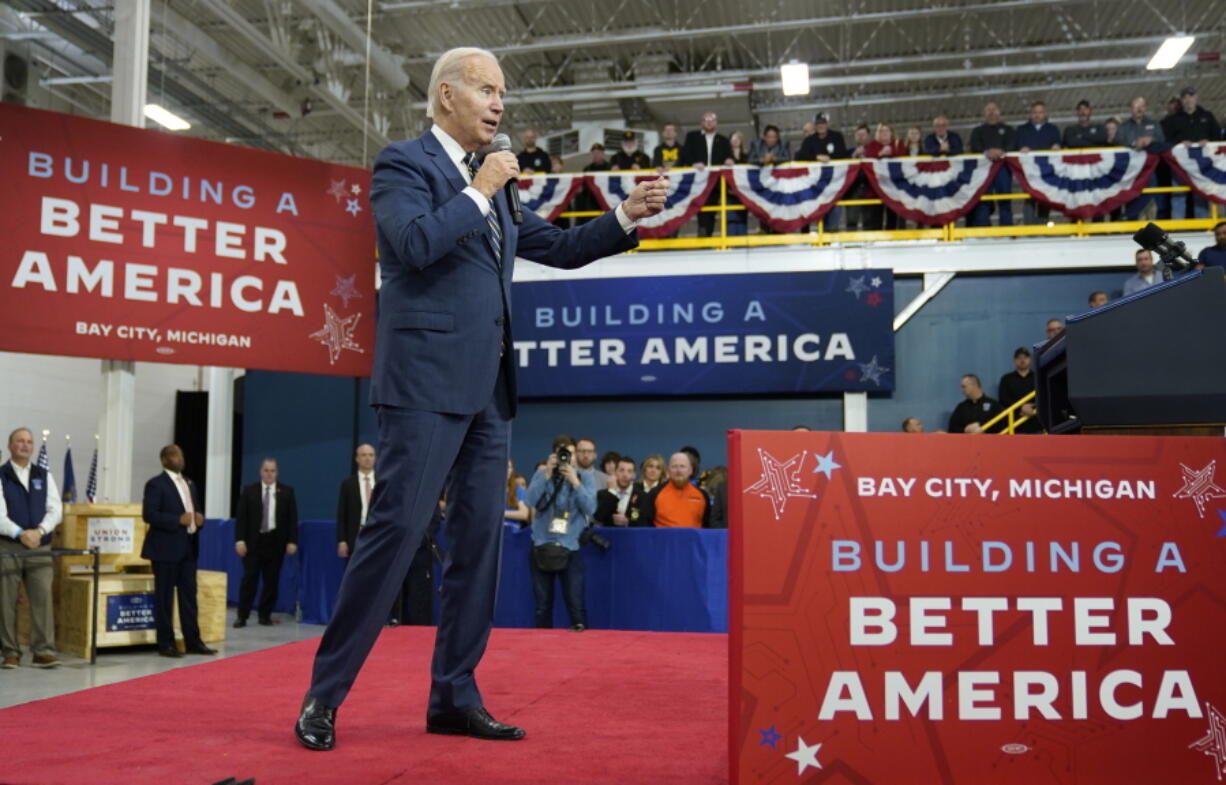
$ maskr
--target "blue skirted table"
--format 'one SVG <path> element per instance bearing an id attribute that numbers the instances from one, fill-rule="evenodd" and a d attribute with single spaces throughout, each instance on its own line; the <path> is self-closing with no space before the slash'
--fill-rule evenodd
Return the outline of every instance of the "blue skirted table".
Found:
<path id="1" fill-rule="evenodd" d="M 612 543 L 607 553 L 589 545 L 580 550 L 586 569 L 586 602 L 590 627 L 605 629 L 704 632 L 726 632 L 728 627 L 727 596 L 727 530 L 602 528 L 598 531 Z M 298 605 L 303 622 L 325 625 L 331 617 L 345 564 L 336 554 L 335 524 L 329 520 L 300 522 L 299 553 L 286 557 L 281 576 L 276 612 L 293 613 Z M 529 565 L 531 542 L 529 531 L 505 528 L 495 625 L 501 627 L 532 627 L 534 603 Z M 234 550 L 234 520 L 212 520 L 201 530 L 199 568 L 227 571 L 229 601 L 236 605 L 242 570 L 241 561 Z M 555 627 L 570 625 L 559 589 L 555 603 Z M 445 523 L 440 544 L 446 549 Z"/>

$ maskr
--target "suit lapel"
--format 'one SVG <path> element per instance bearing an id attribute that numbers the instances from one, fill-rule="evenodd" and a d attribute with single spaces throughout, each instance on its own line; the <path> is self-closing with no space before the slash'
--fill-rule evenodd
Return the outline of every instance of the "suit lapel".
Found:
<path id="1" fill-rule="evenodd" d="M 431 157 L 435 165 L 444 178 L 452 187 L 453 191 L 457 194 L 463 190 L 467 185 L 463 177 L 444 149 L 441 143 L 432 131 L 428 131 L 421 137 L 423 150 Z"/>

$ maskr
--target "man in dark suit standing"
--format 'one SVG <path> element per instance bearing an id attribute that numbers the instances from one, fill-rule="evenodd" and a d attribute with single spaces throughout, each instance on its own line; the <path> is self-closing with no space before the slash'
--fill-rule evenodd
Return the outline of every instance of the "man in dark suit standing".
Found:
<path id="1" fill-rule="evenodd" d="M 436 61 L 427 91 L 428 112 L 436 124 L 418 139 L 392 143 L 376 157 L 371 188 L 382 276 L 371 397 L 379 420 L 378 481 L 367 521 L 342 582 L 336 608 L 317 652 L 310 686 L 294 729 L 297 739 L 309 749 L 326 750 L 335 745 L 335 717 L 383 625 L 384 615 L 407 571 L 446 484 L 448 552 L 442 579 L 442 596 L 426 721 L 426 732 L 512 740 L 524 737 L 524 730 L 495 721 L 486 710 L 474 674 L 491 630 L 500 554 L 510 423 L 516 409 L 515 358 L 510 320 L 512 271 L 516 256 L 570 269 L 636 246 L 635 221 L 662 211 L 668 186 L 664 177 L 637 185 L 622 205 L 583 226 L 563 231 L 526 210 L 515 224 L 503 188 L 519 171 L 514 153 L 494 151 L 481 159 L 476 152 L 492 142 L 503 114 L 504 78 L 495 56 L 480 49 L 464 48 L 447 51 Z"/>
<path id="2" fill-rule="evenodd" d="M 375 468 L 376 452 L 371 444 L 362 444 L 356 448 L 354 456 L 356 472 L 343 480 L 339 488 L 336 532 L 337 542 L 337 553 L 340 558 L 348 560 L 354 550 L 359 531 L 366 522 L 375 484 Z"/>
<path id="3" fill-rule="evenodd" d="M 143 495 L 142 516 L 148 527 L 140 556 L 152 563 L 155 586 L 154 612 L 159 655 L 167 657 L 183 657 L 176 647 L 172 622 L 172 604 L 177 590 L 179 616 L 186 652 L 190 654 L 211 655 L 217 653 L 204 644 L 200 636 L 197 619 L 196 565 L 198 554 L 198 533 L 204 522 L 197 485 L 182 475 L 185 462 L 181 448 L 172 444 L 161 449 L 160 458 L 164 470 L 146 482 Z"/>
<path id="4" fill-rule="evenodd" d="M 298 512 L 293 488 L 278 482 L 278 464 L 274 458 L 264 458 L 260 469 L 261 481 L 247 486 L 241 492 L 235 533 L 236 541 L 235 550 L 243 560 L 244 570 L 240 586 L 239 601 L 234 628 L 244 628 L 256 597 L 257 588 L 262 578 L 263 586 L 258 607 L 258 622 L 264 626 L 273 626 L 272 612 L 277 599 L 280 572 L 285 554 L 296 554 L 298 538 Z"/>
<path id="5" fill-rule="evenodd" d="M 701 169 L 707 166 L 733 165 L 731 145 L 727 137 L 717 132 L 718 120 L 716 113 L 708 112 L 703 115 L 701 129 L 689 132 L 682 147 L 681 156 L 681 166 L 689 166 Z M 712 235 L 717 216 L 716 212 L 700 212 L 698 216 L 699 236 L 707 237 Z M 711 191 L 706 203 L 707 206 L 720 205 L 720 190 L 717 184 Z"/>

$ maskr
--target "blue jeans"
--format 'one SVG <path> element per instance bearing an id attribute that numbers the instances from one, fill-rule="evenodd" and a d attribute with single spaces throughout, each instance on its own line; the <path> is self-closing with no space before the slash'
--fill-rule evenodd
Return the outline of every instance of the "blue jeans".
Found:
<path id="1" fill-rule="evenodd" d="M 743 220 L 735 220 L 729 216 L 726 227 L 728 236 L 743 236 L 747 234 L 747 221 Z M 741 213 L 741 217 L 744 218 L 744 213 Z"/>
<path id="2" fill-rule="evenodd" d="M 1006 200 L 992 202 L 981 201 L 977 204 L 971 215 L 972 226 L 990 226 L 990 205 L 995 204 L 999 212 L 999 226 L 1009 226 L 1013 225 L 1012 201 Z M 1012 192 L 1012 180 L 1010 171 L 1006 165 L 1002 165 L 985 194 L 1006 194 Z"/>
<path id="3" fill-rule="evenodd" d="M 572 551 L 567 568 L 559 573 L 542 573 L 529 553 L 531 574 L 535 601 L 534 619 L 536 628 L 553 628 L 553 608 L 555 588 L 555 576 L 562 581 L 563 597 L 566 604 L 572 625 L 587 625 L 584 597 L 584 569 L 582 556 L 579 551 Z"/>
<path id="4" fill-rule="evenodd" d="M 1125 206 L 1125 211 L 1124 215 L 1125 219 L 1130 221 L 1138 219 L 1141 213 L 1153 199 L 1154 195 L 1143 193 Z M 1154 187 L 1158 185 L 1158 178 L 1156 173 L 1151 175 L 1145 187 Z"/>
<path id="5" fill-rule="evenodd" d="M 1192 218 L 1208 218 L 1208 205 L 1206 200 L 1201 196 L 1189 193 L 1177 193 L 1172 195 L 1172 220 L 1178 220 Z M 1189 202 L 1193 203 L 1189 211 Z"/>

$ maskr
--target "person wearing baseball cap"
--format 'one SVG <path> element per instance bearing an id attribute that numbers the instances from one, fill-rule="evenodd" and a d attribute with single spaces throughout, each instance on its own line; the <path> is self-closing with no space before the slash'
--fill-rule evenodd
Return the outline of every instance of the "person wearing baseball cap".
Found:
<path id="1" fill-rule="evenodd" d="M 1167 142 L 1173 145 L 1198 145 L 1221 139 L 1221 128 L 1213 114 L 1209 110 L 1198 106 L 1197 89 L 1191 85 L 1181 89 L 1179 96 L 1182 111 L 1176 112 L 1164 122 L 1164 128 L 1169 128 L 1167 135 Z M 1208 216 L 1208 204 L 1204 198 L 1191 194 L 1177 194 L 1172 194 L 1172 219 L 1178 220 L 1188 218 L 1204 218 Z"/>

